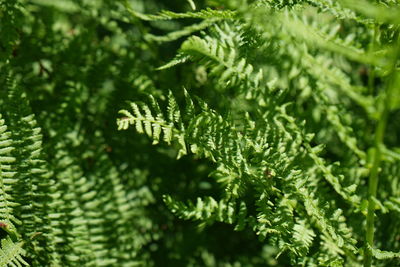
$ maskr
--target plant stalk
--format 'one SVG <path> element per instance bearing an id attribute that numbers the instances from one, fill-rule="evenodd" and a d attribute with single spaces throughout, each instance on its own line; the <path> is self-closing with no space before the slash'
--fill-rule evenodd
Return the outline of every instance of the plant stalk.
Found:
<path id="1" fill-rule="evenodd" d="M 368 90 L 370 95 L 372 95 L 374 94 L 375 76 L 375 67 L 373 66 L 372 65 L 368 74 Z M 377 45 L 377 40 L 376 40 L 378 36 L 379 27 L 380 26 L 376 25 L 374 27 L 373 37 L 372 35 L 372 41 L 369 49 L 370 53 L 372 53 L 374 52 Z"/>
<path id="2" fill-rule="evenodd" d="M 378 123 L 375 133 L 375 139 L 374 146 L 375 152 L 373 158 L 373 163 L 370 174 L 369 178 L 368 201 L 367 225 L 366 234 L 366 241 L 369 247 L 365 246 L 364 267 L 370 267 L 372 262 L 372 251 L 369 249 L 373 247 L 374 233 L 374 216 L 375 204 L 374 199 L 376 195 L 378 184 L 378 177 L 379 167 L 381 160 L 382 153 L 381 149 L 383 142 L 383 138 L 387 122 L 387 109 L 385 108 L 386 112 L 383 113 Z"/>
<path id="3" fill-rule="evenodd" d="M 382 93 L 382 102 L 378 102 L 377 109 L 380 113 L 378 124 L 375 131 L 374 146 L 374 150 L 371 169 L 369 178 L 368 199 L 367 225 L 366 232 L 366 244 L 364 252 L 364 267 L 370 267 L 372 263 L 372 252 L 374 237 L 375 225 L 374 227 L 375 213 L 375 204 L 374 199 L 376 199 L 378 184 L 378 177 L 379 169 L 382 158 L 382 149 L 384 145 L 384 134 L 386 129 L 389 111 L 391 107 L 390 103 L 393 96 L 398 89 L 396 83 L 396 65 L 400 50 L 398 46 L 399 42 L 397 41 L 393 55 L 393 60 L 390 71 L 387 90 Z"/>

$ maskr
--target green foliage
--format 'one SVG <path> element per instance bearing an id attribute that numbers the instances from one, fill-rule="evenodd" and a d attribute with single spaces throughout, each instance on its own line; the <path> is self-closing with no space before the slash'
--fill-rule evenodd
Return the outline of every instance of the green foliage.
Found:
<path id="1" fill-rule="evenodd" d="M 29 265 L 22 257 L 24 253 L 23 249 L 22 248 L 22 242 L 18 243 L 14 243 L 10 238 L 5 238 L 7 239 L 2 239 L 1 244 L 2 249 L 0 251 L 1 258 L 0 261 L 1 266 L 29 266 Z"/>
<path id="2" fill-rule="evenodd" d="M 183 1 L 131 0 L 108 1 L 68 0 L 0 0 L 0 266 L 340 266 L 399 266 L 400 236 L 400 124 L 398 120 L 400 104 L 399 39 L 400 8 L 397 1 L 387 0 L 374 1 L 196 0 Z"/>

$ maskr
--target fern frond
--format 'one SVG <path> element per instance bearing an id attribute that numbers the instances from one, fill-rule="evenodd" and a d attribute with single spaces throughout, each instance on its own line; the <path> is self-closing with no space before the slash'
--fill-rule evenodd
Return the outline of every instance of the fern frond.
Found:
<path id="1" fill-rule="evenodd" d="M 318 200 L 313 193 L 310 194 L 307 189 L 303 188 L 299 191 L 304 201 L 304 205 L 306 209 L 308 214 L 313 217 L 315 225 L 320 229 L 321 233 L 326 234 L 333 242 L 329 243 L 337 248 L 334 249 L 343 255 L 346 252 L 341 249 L 343 248 L 347 249 L 354 253 L 358 250 L 355 245 L 357 241 L 351 236 L 352 231 L 344 222 L 342 214 L 343 213 L 341 210 L 337 210 L 329 216 L 325 210 L 330 211 L 329 207 L 321 205 Z"/>
<path id="2" fill-rule="evenodd" d="M 321 0 L 322 1 L 314 0 L 309 0 L 311 1 L 307 1 L 310 5 L 318 7 L 322 12 L 330 13 L 331 14 L 337 18 L 342 20 L 349 19 L 354 20 L 361 23 L 367 23 L 369 22 L 365 19 L 359 16 L 352 10 L 348 8 L 340 3 L 342 1 Z"/>
<path id="3" fill-rule="evenodd" d="M 329 61 L 326 61 L 326 58 L 321 56 L 321 57 L 314 58 L 309 54 L 305 54 L 303 63 L 314 77 L 324 77 L 327 83 L 333 85 L 337 88 L 356 103 L 365 109 L 366 112 L 372 117 L 376 116 L 376 111 L 373 104 L 374 101 L 372 97 L 363 95 L 359 92 L 360 90 L 350 84 L 349 80 L 343 72 L 333 66 L 329 66 Z M 317 64 L 320 68 L 314 68 Z"/>
<path id="4" fill-rule="evenodd" d="M 191 59 L 191 56 L 183 54 L 184 53 L 180 53 L 176 55 L 174 59 L 173 59 L 167 63 L 157 68 L 157 70 L 162 70 L 174 67 L 175 66 L 186 62 Z"/>
<path id="5" fill-rule="evenodd" d="M 251 91 L 258 87 L 262 79 L 262 71 L 255 72 L 253 66 L 243 58 L 238 58 L 237 51 L 233 48 L 230 49 L 223 46 L 216 39 L 208 38 L 203 39 L 195 36 L 191 37 L 182 44 L 180 51 L 193 57 L 203 59 L 204 58 L 211 63 L 207 64 L 211 69 L 211 74 L 218 77 L 218 80 L 221 85 L 232 86 L 238 85 L 242 92 L 248 89 Z"/>
<path id="6" fill-rule="evenodd" d="M 41 128 L 37 126 L 37 122 L 35 117 L 30 108 L 29 103 L 22 89 L 15 81 L 11 80 L 14 76 L 10 73 L 7 83 L 8 95 L 7 110 L 8 120 L 14 147 L 13 154 L 18 164 L 12 169 L 18 173 L 18 179 L 13 185 L 13 195 L 14 199 L 18 199 L 18 206 L 15 207 L 14 214 L 21 222 L 19 227 L 22 234 L 22 239 L 27 240 L 41 232 L 40 238 L 34 239 L 30 242 L 26 244 L 26 251 L 31 256 L 32 264 L 41 265 L 48 261 L 51 253 L 55 253 L 54 242 L 49 215 L 49 200 L 52 199 L 51 190 L 51 182 L 50 178 L 52 174 L 46 161 L 43 157 L 42 150 L 42 139 Z M 33 201 L 36 205 L 31 205 Z M 37 254 L 33 253 L 35 250 Z"/>
<path id="7" fill-rule="evenodd" d="M 161 36 L 157 36 L 150 34 L 146 35 L 145 38 L 159 42 L 168 42 L 176 40 L 185 36 L 187 36 L 199 31 L 203 30 L 209 27 L 219 20 L 211 19 L 206 19 L 199 23 L 188 26 L 187 26 L 180 30 L 173 32 L 168 33 L 167 35 Z"/>
<path id="8" fill-rule="evenodd" d="M 79 11 L 79 6 L 72 1 L 68 0 L 62 0 L 54 2 L 55 1 L 47 0 L 33 0 L 32 2 L 37 5 L 41 6 L 50 7 L 55 9 L 61 12 L 72 13 Z"/>
<path id="9" fill-rule="evenodd" d="M 247 209 L 245 203 L 243 202 L 236 203 L 236 201 L 230 201 L 223 199 L 217 202 L 214 198 L 210 197 L 203 198 L 197 198 L 196 202 L 195 204 L 189 201 L 187 204 L 173 199 L 171 196 L 165 195 L 163 199 L 168 208 L 179 217 L 186 220 L 196 220 L 201 221 L 200 228 L 213 224 L 215 222 L 223 222 L 229 224 L 236 224 L 235 230 L 241 230 L 245 227 L 246 221 Z"/>
<path id="10" fill-rule="evenodd" d="M 152 15 L 144 14 L 138 12 L 132 9 L 129 4 L 128 1 L 124 1 L 124 5 L 129 13 L 133 16 L 145 21 L 171 20 L 174 19 L 192 18 L 203 19 L 233 19 L 237 13 L 235 11 L 225 10 L 214 10 L 209 8 L 205 9 L 195 12 L 177 13 L 165 10 L 156 15 Z"/>
<path id="11" fill-rule="evenodd" d="M 12 55 L 15 50 L 17 45 L 20 38 L 19 32 L 22 26 L 22 24 L 25 18 L 24 13 L 24 6 L 21 1 L 15 0 L 10 0 L 4 1 L 0 1 L 0 10 L 1 14 L 0 19 L 0 34 L 2 37 L 0 41 L 1 48 L 0 53 L 0 58 L 2 62 L 6 62 Z"/>
<path id="12" fill-rule="evenodd" d="M 358 2 L 347 0 L 340 0 L 339 2 L 343 3 L 343 5 L 353 10 L 362 14 L 368 18 L 373 19 L 373 20 L 381 23 L 385 23 L 400 24 L 400 20 L 399 17 L 400 13 L 400 9 L 396 5 L 388 6 L 381 3 L 374 4 L 370 2 L 364 0 L 356 1 Z"/>
<path id="13" fill-rule="evenodd" d="M 353 0 L 191 0 L 179 1 L 137 0 L 99 1 L 77 0 L 0 0 L 0 82 L 5 90 L 0 90 L 0 267 L 41 266 L 215 266 L 362 266 L 397 266 L 399 262 L 400 211 L 399 116 L 400 103 L 399 46 L 400 4 L 398 0 L 357 1 Z M 131 100 L 118 116 L 117 129 L 109 126 L 116 109 L 124 99 Z M 192 231 L 195 224 L 208 229 Z M 177 218 L 190 221 L 176 224 Z"/>
<path id="14" fill-rule="evenodd" d="M 328 122 L 332 124 L 333 128 L 336 130 L 337 134 L 342 142 L 353 152 L 360 158 L 358 159 L 365 160 L 366 158 L 366 153 L 359 148 L 359 145 L 353 131 L 351 127 L 344 125 L 343 120 L 340 116 L 340 111 L 338 107 L 333 105 L 329 106 L 328 106 L 323 110 L 325 111 L 327 116 Z"/>
<path id="15" fill-rule="evenodd" d="M 178 143 L 180 148 L 178 153 L 178 157 L 185 155 L 187 150 L 184 138 L 184 130 L 179 109 L 176 102 L 173 97 L 171 91 L 168 100 L 167 115 L 167 119 L 165 119 L 163 113 L 159 112 L 154 117 L 149 106 L 143 103 L 139 105 L 133 102 L 130 104 L 134 114 L 126 110 L 121 110 L 119 113 L 126 116 L 117 120 L 118 128 L 119 130 L 123 129 L 126 130 L 130 125 L 134 125 L 138 133 L 144 133 L 153 139 L 153 144 L 157 144 L 159 142 L 162 132 L 163 136 L 163 140 L 167 143 L 170 144 L 172 140 L 176 140 Z M 153 99 L 152 101 L 153 107 L 156 111 L 160 111 L 160 109 L 157 102 Z"/>
<path id="16" fill-rule="evenodd" d="M 389 200 L 385 200 L 384 203 L 384 208 L 390 210 L 395 211 L 400 214 L 400 198 L 391 197 Z"/>
<path id="17" fill-rule="evenodd" d="M 396 258 L 400 258 L 400 252 L 383 251 L 379 249 L 369 247 L 372 251 L 372 255 L 377 259 L 384 260 Z"/>
<path id="18" fill-rule="evenodd" d="M 370 20 L 356 14 L 355 10 L 347 7 L 343 1 L 319 0 L 258 0 L 255 5 L 251 8 L 263 7 L 267 7 L 271 9 L 276 9 L 280 10 L 286 7 L 292 8 L 296 6 L 302 6 L 299 9 L 306 7 L 317 7 L 319 12 L 320 13 L 333 15 L 336 18 L 340 20 L 353 20 L 363 24 L 368 24 L 372 22 Z"/>
<path id="19" fill-rule="evenodd" d="M 387 65 L 386 61 L 382 57 L 378 57 L 374 54 L 362 50 L 358 48 L 352 47 L 348 44 L 343 44 L 345 42 L 337 37 L 333 40 L 323 33 L 324 32 L 319 31 L 310 25 L 306 25 L 300 20 L 296 18 L 291 18 L 290 16 L 281 17 L 284 22 L 285 29 L 292 33 L 295 38 L 300 38 L 305 41 L 311 46 L 321 47 L 322 48 L 345 56 L 352 60 L 365 64 L 369 64 L 381 67 L 385 67 Z"/>
<path id="20" fill-rule="evenodd" d="M 0 114 L 0 220 L 5 221 L 6 224 L 14 223 L 19 224 L 22 222 L 14 216 L 14 207 L 18 205 L 13 198 L 11 194 L 13 189 L 13 185 L 17 182 L 15 176 L 15 172 L 10 164 L 14 163 L 15 159 L 10 152 L 15 149 L 12 146 L 11 133 L 8 131 L 3 118 L 2 118 Z"/>
<path id="21" fill-rule="evenodd" d="M 7 237 L 6 239 L 2 239 L 1 241 L 0 258 L 0 267 L 4 267 L 25 266 L 29 266 L 29 264 L 22 258 L 25 254 L 25 252 L 23 248 L 22 249 L 23 243 L 24 242 L 19 242 L 15 243 L 10 239 L 12 238 Z"/>
<path id="22" fill-rule="evenodd" d="M 356 188 L 356 184 L 343 188 L 339 179 L 339 178 L 334 175 L 331 170 L 331 167 L 326 165 L 324 159 L 317 155 L 323 150 L 322 145 L 313 147 L 308 142 L 312 140 L 305 141 L 304 147 L 305 147 L 309 157 L 314 161 L 316 168 L 320 170 L 324 177 L 331 185 L 337 193 L 350 203 L 356 207 L 360 206 L 360 197 L 355 194 Z M 280 107 L 279 109 L 282 115 L 281 116 L 290 124 L 293 129 L 297 129 L 296 132 L 301 132 L 301 130 L 294 122 L 294 118 L 290 117 L 286 113 L 285 107 Z M 308 140 L 307 136 L 303 136 L 304 140 Z"/>
<path id="23" fill-rule="evenodd" d="M 301 172 L 296 172 L 293 165 L 299 158 L 306 157 L 306 152 L 316 156 L 310 156 L 336 191 L 353 204 L 357 205 L 357 200 L 353 194 L 354 189 L 342 188 L 339 181 L 321 159 L 317 156 L 319 148 L 312 148 L 307 142 L 310 138 L 301 136 L 301 131 L 295 123 L 294 119 L 289 117 L 282 109 L 279 115 L 274 117 L 274 124 L 268 124 L 268 120 L 262 123 L 269 128 L 265 129 L 258 124 L 255 131 L 251 128 L 244 133 L 239 134 L 233 125 L 207 106 L 204 102 L 199 99 L 200 113 L 192 115 L 182 122 L 185 130 L 182 136 L 190 146 L 190 151 L 198 155 L 209 158 L 218 164 L 216 170 L 210 175 L 216 178 L 225 188 L 227 199 L 238 199 L 249 185 L 260 189 L 260 199 L 256 201 L 260 211 L 257 217 L 257 222 L 250 222 L 257 230 L 257 234 L 264 238 L 271 235 L 281 246 L 281 251 L 288 250 L 295 255 L 306 255 L 312 243 L 314 232 L 309 228 L 300 230 L 300 225 L 288 222 L 293 215 L 293 209 L 296 207 L 292 200 L 280 200 L 275 210 L 275 203 L 270 200 L 272 194 L 280 197 L 281 193 L 271 185 L 272 181 L 283 179 L 290 180 L 293 187 L 283 188 L 289 192 L 296 190 L 296 198 L 303 200 L 307 215 L 312 218 L 310 225 L 314 225 L 323 233 L 328 233 L 329 239 L 338 244 L 337 250 L 344 254 L 340 248 L 344 247 L 350 251 L 356 251 L 354 244 L 355 240 L 350 237 L 351 230 L 338 219 L 340 214 L 335 214 L 327 220 L 328 215 L 319 206 L 318 198 L 306 194 L 302 191 L 307 181 L 301 178 Z M 215 216 L 220 205 L 214 200 L 210 198 L 198 200 L 196 204 L 184 204 L 167 197 L 165 201 L 175 214 L 186 219 L 203 219 L 204 223 L 222 219 Z M 135 103 L 132 107 L 135 115 L 123 111 L 123 115 L 129 115 L 130 123 L 118 121 L 122 129 L 140 121 L 139 131 L 157 139 L 153 133 L 145 130 L 142 121 L 148 119 L 150 129 L 156 125 L 167 125 L 165 120 L 156 120 L 144 107 L 142 112 Z M 176 102 L 169 99 L 168 121 L 180 122 L 181 117 L 176 111 Z M 309 233 L 309 237 L 304 240 L 294 237 L 293 234 L 303 230 Z M 266 166 L 273 166 L 273 170 L 269 169 L 267 174 L 272 180 L 266 182 L 263 178 Z M 193 104 L 189 102 L 190 110 L 193 110 Z M 248 158 L 250 155 L 254 159 L 250 162 Z M 248 138 L 256 134 L 257 138 Z M 305 176 L 314 173 L 314 169 Z M 301 242 L 301 246 L 292 245 Z M 264 139 L 268 132 L 268 140 Z M 158 113 L 162 114 L 157 105 Z M 313 178 L 317 180 L 322 178 Z"/>
<path id="24" fill-rule="evenodd" d="M 295 224 L 293 228 L 294 231 L 293 238 L 295 240 L 293 244 L 297 251 L 298 255 L 307 255 L 311 246 L 316 235 L 314 231 L 308 227 L 307 226 L 305 221 L 300 221 Z"/>

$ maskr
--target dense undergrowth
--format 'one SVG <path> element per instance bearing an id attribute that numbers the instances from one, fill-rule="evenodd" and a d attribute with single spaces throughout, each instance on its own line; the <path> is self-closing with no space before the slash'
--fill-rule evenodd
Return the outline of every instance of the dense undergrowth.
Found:
<path id="1" fill-rule="evenodd" d="M 336 266 L 400 266 L 400 101 L 399 42 L 400 6 L 397 0 L 368 1 L 364 0 L 197 0 L 180 1 L 134 0 L 0 0 L 0 266 Z"/>

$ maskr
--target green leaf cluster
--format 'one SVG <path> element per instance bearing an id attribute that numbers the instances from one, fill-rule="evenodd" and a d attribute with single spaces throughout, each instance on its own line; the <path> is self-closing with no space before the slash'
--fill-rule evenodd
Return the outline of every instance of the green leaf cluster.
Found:
<path id="1" fill-rule="evenodd" d="M 94 1 L 86 0 L 0 0 L 0 266 L 325 266 L 396 266 L 400 264 L 400 146 L 399 27 L 400 7 L 398 1 L 236 0 L 171 1 L 143 0 Z"/>

